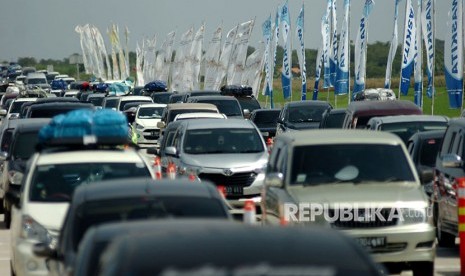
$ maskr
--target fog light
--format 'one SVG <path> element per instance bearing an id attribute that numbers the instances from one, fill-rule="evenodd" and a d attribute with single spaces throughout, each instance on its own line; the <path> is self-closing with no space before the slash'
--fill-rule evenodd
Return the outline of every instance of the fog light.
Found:
<path id="1" fill-rule="evenodd" d="M 32 260 L 28 261 L 26 265 L 28 270 L 32 271 L 37 269 L 38 267 L 38 265 L 36 261 Z"/>
<path id="2" fill-rule="evenodd" d="M 427 242 L 422 242 L 417 244 L 416 248 L 432 248 L 434 243 L 433 241 L 429 241 Z"/>

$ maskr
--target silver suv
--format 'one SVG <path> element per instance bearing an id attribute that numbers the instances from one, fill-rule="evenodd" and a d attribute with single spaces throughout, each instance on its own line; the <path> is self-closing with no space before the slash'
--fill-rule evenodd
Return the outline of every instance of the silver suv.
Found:
<path id="1" fill-rule="evenodd" d="M 372 255 L 376 261 L 387 265 L 392 271 L 402 269 L 402 265 L 409 264 L 415 275 L 433 275 L 435 250 L 435 229 L 432 222 L 432 213 L 428 206 L 428 200 L 422 189 L 416 170 L 402 141 L 395 134 L 362 130 L 320 130 L 295 132 L 281 135 L 275 138 L 265 178 L 265 188 L 262 195 L 262 218 L 265 224 L 273 224 L 284 223 L 306 225 L 319 225 L 340 230 L 356 238 Z"/>
<path id="2" fill-rule="evenodd" d="M 163 145 L 159 150 L 164 152 L 162 159 L 162 166 L 166 168 L 170 160 L 176 164 L 180 174 L 195 172 L 200 179 L 210 181 L 224 189 L 227 198 L 232 205 L 240 205 L 240 199 L 249 197 L 259 196 L 264 178 L 264 171 L 266 167 L 268 156 L 265 143 L 259 131 L 251 121 L 240 119 L 194 119 L 181 121 L 171 142 Z"/>

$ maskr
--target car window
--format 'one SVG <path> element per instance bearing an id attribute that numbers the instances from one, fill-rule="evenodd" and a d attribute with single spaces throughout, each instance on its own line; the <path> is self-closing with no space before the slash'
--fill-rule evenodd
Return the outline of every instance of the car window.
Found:
<path id="1" fill-rule="evenodd" d="M 30 201 L 37 202 L 56 202 L 69 201 L 75 188 L 82 184 L 88 184 L 97 181 L 122 178 L 151 176 L 149 171 L 144 163 L 71 163 L 69 164 L 45 165 L 38 166 L 35 171 L 30 186 Z"/>
<path id="2" fill-rule="evenodd" d="M 139 108 L 138 114 L 138 118 L 143 119 L 160 119 L 164 109 L 164 107 L 146 107 L 142 108 Z"/>
<path id="3" fill-rule="evenodd" d="M 38 141 L 38 132 L 23 132 L 18 135 L 16 135 L 15 140 L 13 143 L 13 147 L 11 153 L 11 155 L 13 159 L 17 159 L 28 160 L 32 155 L 35 151 L 35 148 Z"/>
<path id="4" fill-rule="evenodd" d="M 168 123 L 173 121 L 176 116 L 176 115 L 186 113 L 207 112 L 205 113 L 218 113 L 217 110 L 207 109 L 175 109 L 177 110 L 172 110 L 169 112 L 168 119 Z"/>
<path id="5" fill-rule="evenodd" d="M 105 102 L 105 108 L 111 109 L 112 108 L 116 108 L 118 101 L 118 99 L 109 99 L 107 98 Z"/>
<path id="6" fill-rule="evenodd" d="M 419 161 L 420 165 L 428 166 L 430 167 L 434 167 L 436 160 L 436 158 L 441 142 L 442 139 L 438 138 L 435 139 L 433 138 L 429 139 L 427 139 L 422 143 L 421 148 L 419 154 Z"/>
<path id="7" fill-rule="evenodd" d="M 249 97 L 236 97 L 237 101 L 238 100 L 242 110 L 247 109 L 251 112 L 254 110 L 259 109 L 261 108 L 260 104 L 255 98 Z"/>
<path id="8" fill-rule="evenodd" d="M 13 132 L 14 129 L 5 129 L 2 136 L 1 147 L 1 151 L 6 152 L 8 152 L 8 150 L 10 146 L 11 141 Z"/>
<path id="9" fill-rule="evenodd" d="M 209 103 L 215 105 L 218 109 L 219 113 L 222 113 L 228 116 L 242 116 L 242 114 L 240 106 L 236 101 L 230 100 L 201 100 L 203 101 L 198 101 L 196 102 L 203 103 Z"/>
<path id="10" fill-rule="evenodd" d="M 326 106 L 297 106 L 299 107 L 295 107 L 289 108 L 289 122 L 293 123 L 306 122 L 319 122 L 321 121 L 323 112 L 329 108 Z"/>
<path id="11" fill-rule="evenodd" d="M 444 130 L 447 126 L 447 122 L 399 122 L 397 123 L 385 123 L 380 125 L 380 130 L 390 132 L 395 134 L 398 136 L 406 143 L 411 136 L 416 133 L 419 132 L 434 130 Z"/>
<path id="12" fill-rule="evenodd" d="M 120 103 L 119 110 L 122 111 L 124 110 L 124 106 L 131 103 L 140 103 L 144 102 L 148 103 L 152 103 L 152 101 L 136 100 L 124 100 L 126 101 L 121 101 Z"/>
<path id="13" fill-rule="evenodd" d="M 259 112 L 254 113 L 253 120 L 252 118 L 253 122 L 257 125 L 264 124 L 276 124 L 279 116 L 280 111 L 278 110 L 275 111 Z"/>
<path id="14" fill-rule="evenodd" d="M 415 179 L 407 159 L 400 145 L 368 144 L 338 144 L 336 145 L 322 145 L 300 146 L 294 148 L 293 153 L 291 179 L 291 184 L 310 185 L 316 185 L 328 183 L 337 183 L 342 182 L 357 183 L 372 182 L 387 183 L 393 181 L 415 181 Z"/>
<path id="15" fill-rule="evenodd" d="M 232 153 L 256 153 L 263 152 L 264 150 L 263 144 L 259 133 L 254 129 L 231 129 L 221 128 L 219 129 L 201 129 L 187 130 L 183 145 L 184 152 L 188 154 L 209 154 Z"/>

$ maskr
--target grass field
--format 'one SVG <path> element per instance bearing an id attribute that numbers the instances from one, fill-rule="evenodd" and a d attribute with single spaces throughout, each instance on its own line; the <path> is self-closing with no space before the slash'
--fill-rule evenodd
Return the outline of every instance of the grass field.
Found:
<path id="1" fill-rule="evenodd" d="M 425 114 L 444 115 L 450 117 L 459 117 L 461 113 L 461 109 L 453 109 L 449 108 L 449 101 L 444 82 L 444 78 L 438 77 L 435 79 L 436 93 L 434 100 L 434 107 L 432 104 L 433 100 L 426 96 L 426 90 L 424 87 L 423 106 L 423 113 Z M 320 88 L 318 99 L 330 102 L 334 108 L 345 108 L 348 104 L 348 96 L 346 95 L 335 96 L 333 88 L 329 88 L 329 94 L 327 89 Z M 285 102 L 291 101 L 291 100 L 284 101 L 280 80 L 275 80 L 273 95 L 275 107 L 279 108 L 283 106 Z M 300 78 L 294 78 L 292 82 L 292 101 L 298 101 L 301 99 L 301 95 Z M 384 80 L 376 79 L 367 80 L 366 88 L 384 87 Z M 314 81 L 312 80 L 307 83 L 307 99 L 312 99 L 313 95 L 313 89 Z M 401 95 L 400 99 L 403 100 L 413 101 L 414 98 L 413 83 L 412 81 L 412 86 L 407 96 Z M 266 96 L 259 95 L 259 100 L 263 106 L 270 107 L 269 98 L 267 102 Z M 392 88 L 398 96 L 398 87 Z M 398 83 L 398 79 L 393 79 L 392 83 Z M 425 87 L 426 82 L 424 82 Z"/>

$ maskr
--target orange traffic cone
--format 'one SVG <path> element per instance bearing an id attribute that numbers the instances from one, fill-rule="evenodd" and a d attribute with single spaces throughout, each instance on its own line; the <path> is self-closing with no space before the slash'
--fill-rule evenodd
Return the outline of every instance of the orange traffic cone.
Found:
<path id="1" fill-rule="evenodd" d="M 266 142 L 268 153 L 271 153 L 271 150 L 273 146 L 273 139 L 270 137 L 268 137 L 266 141 Z"/>
<path id="2" fill-rule="evenodd" d="M 280 225 L 284 226 L 288 225 L 288 221 L 286 217 L 284 216 L 283 205 L 279 205 L 279 213 Z"/>
<path id="3" fill-rule="evenodd" d="M 172 180 L 176 178 L 176 165 L 174 163 L 170 162 L 168 165 L 167 170 L 167 175 L 168 179 L 172 179 Z"/>
<path id="4" fill-rule="evenodd" d="M 245 201 L 243 218 L 243 222 L 246 224 L 252 224 L 250 225 L 256 224 L 256 210 L 254 201 L 250 199 L 249 199 Z"/>
<path id="5" fill-rule="evenodd" d="M 153 167 L 154 165 L 155 178 L 158 179 L 162 179 L 162 173 L 161 164 L 161 160 L 158 156 L 154 158 L 154 162 Z"/>

